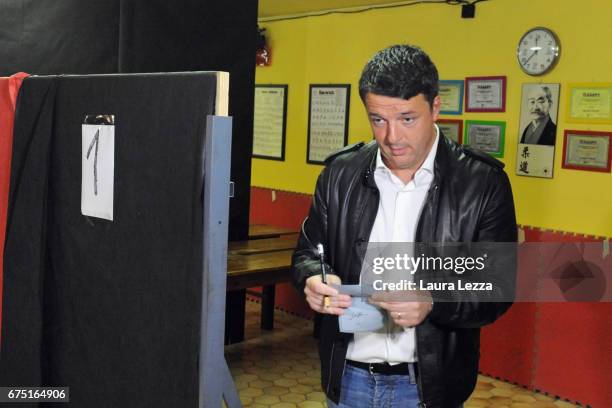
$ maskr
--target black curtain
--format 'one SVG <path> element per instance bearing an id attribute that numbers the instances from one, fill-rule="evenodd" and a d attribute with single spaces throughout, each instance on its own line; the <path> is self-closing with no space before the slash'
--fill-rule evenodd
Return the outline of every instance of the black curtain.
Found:
<path id="1" fill-rule="evenodd" d="M 120 0 L 60 0 L 54 1 L 32 0 L 1 0 L 0 5 L 0 76 L 7 76 L 20 71 L 41 75 L 48 74 L 85 74 L 118 72 Z"/>
<path id="2" fill-rule="evenodd" d="M 0 5 L 0 75 L 4 76 L 23 71 L 33 74 L 82 74 L 221 70 L 230 72 L 230 100 L 229 113 L 233 116 L 232 179 L 235 183 L 235 198 L 230 201 L 230 240 L 246 239 L 248 232 L 249 195 L 252 141 L 254 80 L 255 68 L 254 63 L 257 16 L 257 0 L 246 0 L 238 2 L 223 2 L 218 0 L 89 0 L 85 2 L 74 0 L 43 1 L 39 0 L 1 0 Z"/>

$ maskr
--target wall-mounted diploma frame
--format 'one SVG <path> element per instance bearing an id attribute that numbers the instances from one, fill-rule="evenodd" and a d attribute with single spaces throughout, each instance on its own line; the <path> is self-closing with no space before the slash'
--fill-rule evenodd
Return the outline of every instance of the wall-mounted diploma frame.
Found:
<path id="1" fill-rule="evenodd" d="M 307 163 L 314 164 L 323 164 L 327 156 L 345 146 L 348 141 L 348 130 L 350 95 L 350 84 L 311 84 L 309 95 L 308 137 L 307 152 Z"/>
<path id="2" fill-rule="evenodd" d="M 465 88 L 466 105 L 465 112 L 505 112 L 506 104 L 506 76 L 491 76 L 489 77 L 467 77 L 465 80 L 466 83 Z"/>
<path id="3" fill-rule="evenodd" d="M 462 144 L 463 136 L 463 120 L 447 119 L 440 119 L 436 122 L 441 132 L 446 137 L 458 143 L 458 144 Z"/>
<path id="4" fill-rule="evenodd" d="M 501 121 L 481 121 L 467 120 L 465 123 L 465 127 L 463 144 L 476 148 L 493 156 L 500 158 L 504 156 L 505 131 L 506 123 Z"/>
<path id="5" fill-rule="evenodd" d="M 612 124 L 612 83 L 575 83 L 568 85 L 567 98 L 566 121 L 572 123 L 597 123 Z"/>
<path id="6" fill-rule="evenodd" d="M 255 85 L 255 91 L 254 114 L 254 125 L 253 148 L 252 156 L 258 158 L 284 161 L 285 155 L 286 126 L 288 85 Z"/>
<path id="7" fill-rule="evenodd" d="M 441 101 L 441 114 L 454 115 L 458 115 L 462 114 L 463 104 L 464 84 L 464 80 L 439 80 L 439 94 Z"/>
<path id="8" fill-rule="evenodd" d="M 564 134 L 563 155 L 562 168 L 584 170 L 610 173 L 611 169 L 612 145 L 612 132 L 602 132 L 569 130 L 565 130 Z"/>

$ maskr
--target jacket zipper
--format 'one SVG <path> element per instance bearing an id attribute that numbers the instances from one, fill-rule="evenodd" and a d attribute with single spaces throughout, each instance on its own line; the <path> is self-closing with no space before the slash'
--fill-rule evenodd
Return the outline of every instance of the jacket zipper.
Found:
<path id="1" fill-rule="evenodd" d="M 430 198 L 431 189 L 428 191 L 425 202 L 426 202 L 429 218 L 432 219 L 433 204 L 437 198 L 438 189 L 439 187 L 437 183 L 433 187 L 433 196 L 430 203 L 429 197 Z M 417 388 L 420 401 L 418 405 L 419 408 L 427 408 L 427 404 L 424 402 L 423 395 L 423 391 L 421 371 L 420 370 L 417 376 Z M 415 240 L 420 239 L 422 234 L 422 215 L 417 226 L 417 230 Z M 420 361 L 418 343 L 418 338 L 416 338 L 416 328 L 415 331 L 415 349 L 417 356 L 417 360 Z"/>
<path id="2" fill-rule="evenodd" d="M 329 394 L 329 388 L 331 384 L 331 378 L 333 370 L 332 369 L 333 360 L 335 345 L 335 341 L 333 341 L 332 344 L 332 349 L 330 354 L 329 367 L 329 372 L 327 384 L 326 389 L 326 394 Z M 344 374 L 344 370 L 346 365 L 346 359 L 345 361 L 342 375 Z"/>
<path id="3" fill-rule="evenodd" d="M 329 372 L 328 379 L 326 387 L 326 394 L 329 394 L 329 389 L 331 384 L 332 368 L 333 359 L 335 347 L 335 342 L 336 341 L 332 342 L 332 347 L 329 364 Z M 345 358 L 341 375 L 341 380 L 345 372 L 346 366 L 346 358 Z M 361 211 L 361 215 L 360 219 L 363 219 L 363 215 L 367 206 L 368 205 L 364 204 Z M 358 237 L 358 240 L 362 245 L 364 241 L 365 243 L 365 239 L 362 240 L 363 237 Z M 369 230 L 372 230 L 375 219 L 375 217 L 370 226 Z M 377 198 L 380 194 L 378 188 L 376 188 Z M 352 258 L 349 262 L 349 271 L 351 268 Z M 377 200 L 377 207 L 379 204 L 379 200 Z"/>
<path id="4" fill-rule="evenodd" d="M 369 238 L 364 238 L 361 233 L 363 231 L 359 230 L 357 240 L 360 245 L 367 243 Z M 375 187 L 373 192 L 376 196 L 375 200 L 376 202 L 376 211 L 380 203 L 380 193 L 377 187 Z M 362 220 L 366 211 L 366 208 L 368 208 L 367 202 L 368 198 L 365 203 L 363 203 L 361 210 L 359 219 Z M 370 235 L 375 222 L 376 215 L 372 219 L 370 225 L 367 227 Z M 352 268 L 353 259 L 352 256 L 349 260 L 348 270 L 350 271 Z M 365 257 L 365 252 L 367 252 L 367 245 L 365 251 L 359 248 L 360 252 L 360 256 L 363 251 L 364 255 L 361 259 L 362 264 Z"/>
<path id="5" fill-rule="evenodd" d="M 420 369 L 417 375 L 417 388 L 419 397 L 419 401 L 420 401 L 418 405 L 419 408 L 426 408 L 427 406 L 425 402 L 423 400 L 423 390 L 422 392 L 423 387 L 422 386 L 421 372 Z M 415 347 L 417 355 L 417 360 L 418 358 L 418 338 L 416 342 L 415 340 Z M 416 338 L 416 334 L 415 332 L 415 336 Z M 416 333 L 416 328 L 415 331 Z"/>

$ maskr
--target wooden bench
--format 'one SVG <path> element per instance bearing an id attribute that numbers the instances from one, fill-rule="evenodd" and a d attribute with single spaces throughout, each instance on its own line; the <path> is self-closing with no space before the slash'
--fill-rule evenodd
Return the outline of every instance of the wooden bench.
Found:
<path id="1" fill-rule="evenodd" d="M 259 239 L 253 239 L 245 241 L 240 241 L 230 242 L 228 248 L 228 254 L 251 255 L 261 253 L 266 253 L 287 250 L 292 250 L 295 248 L 299 234 L 296 233 L 280 235 L 279 237 Z"/>
<path id="2" fill-rule="evenodd" d="M 272 330 L 274 321 L 275 285 L 279 283 L 291 281 L 291 260 L 296 241 L 290 240 L 278 240 L 255 245 L 250 242 L 242 242 L 232 243 L 228 252 L 226 316 L 226 345 L 244 340 L 245 310 L 246 289 L 259 286 L 263 288 L 261 295 L 261 327 L 266 330 Z"/>
<path id="3" fill-rule="evenodd" d="M 290 235 L 299 233 L 299 230 L 273 226 L 265 224 L 253 224 L 249 226 L 249 232 L 248 236 L 249 240 L 257 239 L 270 238 L 276 238 L 285 235 Z"/>

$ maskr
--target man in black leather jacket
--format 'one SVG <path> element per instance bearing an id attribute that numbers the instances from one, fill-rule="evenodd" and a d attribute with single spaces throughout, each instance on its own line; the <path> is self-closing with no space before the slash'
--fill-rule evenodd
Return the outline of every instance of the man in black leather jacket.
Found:
<path id="1" fill-rule="evenodd" d="M 470 396 L 476 384 L 479 355 L 480 327 L 493 322 L 509 308 L 510 302 L 496 301 L 512 295 L 504 292 L 484 302 L 468 293 L 453 293 L 449 302 L 428 301 L 376 302 L 395 326 L 406 331 L 401 333 L 414 343 L 414 352 L 398 359 L 363 358 L 359 361 L 347 360 L 347 354 L 362 356 L 355 348 L 372 352 L 363 340 L 357 346 L 357 335 L 339 332 L 338 318 L 351 303 L 351 298 L 322 282 L 320 262 L 315 247 L 320 242 L 325 248 L 325 261 L 342 283 L 358 285 L 366 249 L 376 233 L 387 237 L 381 213 L 385 194 L 396 185 L 399 190 L 413 184 L 427 187 L 422 198 L 410 203 L 413 230 L 408 236 L 415 242 L 516 242 L 517 234 L 513 199 L 510 184 L 502 163 L 483 153 L 458 145 L 443 136 L 435 125 L 440 109 L 437 70 L 427 55 L 417 47 L 403 45 L 390 47 L 377 53 L 364 69 L 359 87 L 374 135 L 375 141 L 350 146 L 329 157 L 317 181 L 314 199 L 293 257 L 293 276 L 296 287 L 304 292 L 311 308 L 322 315 L 319 337 L 322 385 L 330 406 L 349 407 L 389 406 L 457 408 Z M 406 367 L 405 376 L 418 392 L 417 401 L 380 399 L 377 388 L 379 379 L 395 378 Z M 361 385 L 351 385 L 347 373 L 349 368 L 360 375 L 373 377 L 372 388 Z M 515 278 L 513 271 L 501 277 L 511 289 Z M 381 189 L 381 174 L 393 183 Z M 386 226 L 399 232 L 397 219 Z"/>

